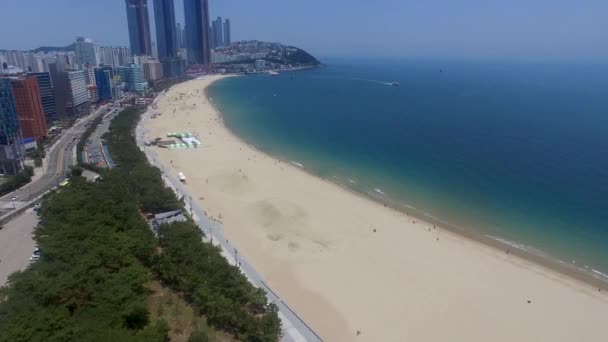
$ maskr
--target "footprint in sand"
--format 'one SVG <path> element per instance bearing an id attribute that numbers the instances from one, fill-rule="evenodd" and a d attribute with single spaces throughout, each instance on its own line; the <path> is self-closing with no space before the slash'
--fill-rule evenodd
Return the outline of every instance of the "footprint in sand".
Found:
<path id="1" fill-rule="evenodd" d="M 298 243 L 291 241 L 288 244 L 288 248 L 290 252 L 296 252 L 299 248 L 300 247 Z"/>

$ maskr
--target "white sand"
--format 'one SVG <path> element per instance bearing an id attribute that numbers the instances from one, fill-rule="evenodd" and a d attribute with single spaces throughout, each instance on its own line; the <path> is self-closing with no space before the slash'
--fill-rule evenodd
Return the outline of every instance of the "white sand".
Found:
<path id="1" fill-rule="evenodd" d="M 162 116 L 148 121 L 149 138 L 165 137 L 167 132 L 189 131 L 197 134 L 204 145 L 200 148 L 180 150 L 158 149 L 159 155 L 171 172 L 184 172 L 188 179 L 187 189 L 212 216 L 220 217 L 225 226 L 226 236 L 240 248 L 240 253 L 251 262 L 274 290 L 326 341 L 599 341 L 608 339 L 608 295 L 592 287 L 548 269 L 439 228 L 428 231 L 429 225 L 392 210 L 304 172 L 294 165 L 276 160 L 246 145 L 225 128 L 218 114 L 202 94 L 205 87 L 218 77 L 187 82 L 173 87 L 157 107 Z M 177 100 L 178 93 L 195 94 L 198 89 L 200 95 Z"/>

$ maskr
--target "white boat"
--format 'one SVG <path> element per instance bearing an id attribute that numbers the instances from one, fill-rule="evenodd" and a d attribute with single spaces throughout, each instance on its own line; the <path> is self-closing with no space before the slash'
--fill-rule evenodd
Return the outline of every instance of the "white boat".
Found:
<path id="1" fill-rule="evenodd" d="M 181 172 L 178 173 L 178 177 L 180 181 L 180 182 L 184 183 L 186 182 L 186 178 L 184 174 Z"/>
<path id="2" fill-rule="evenodd" d="M 271 70 L 272 71 L 268 71 L 268 74 L 271 76 L 278 76 L 279 74 L 278 72 Z"/>

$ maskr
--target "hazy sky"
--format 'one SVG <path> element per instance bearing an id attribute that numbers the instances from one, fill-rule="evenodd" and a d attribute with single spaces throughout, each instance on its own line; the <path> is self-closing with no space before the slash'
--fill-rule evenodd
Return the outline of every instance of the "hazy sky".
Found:
<path id="1" fill-rule="evenodd" d="M 301 47 L 319 56 L 407 56 L 495 58 L 608 59 L 608 0 L 354 0 L 210 0 L 211 15 L 231 18 L 233 40 L 254 39 L 281 42 Z M 128 45 L 128 35 L 124 0 L 0 0 L 0 49 L 30 49 L 43 45 L 68 45 L 78 34 L 93 38 L 103 44 Z M 183 0 L 175 0 L 177 21 L 183 23 Z M 151 9 L 153 0 L 148 0 Z"/>

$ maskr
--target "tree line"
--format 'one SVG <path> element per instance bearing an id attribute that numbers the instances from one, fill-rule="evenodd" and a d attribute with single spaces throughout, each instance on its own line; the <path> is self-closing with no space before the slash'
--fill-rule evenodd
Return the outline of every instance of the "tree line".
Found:
<path id="1" fill-rule="evenodd" d="M 160 170 L 150 165 L 144 153 L 136 146 L 134 132 L 141 111 L 130 107 L 116 116 L 104 138 L 119 168 L 103 171 L 103 181 L 89 184 L 81 177 L 72 177 L 70 185 L 46 196 L 39 211 L 40 221 L 35 230 L 35 241 L 42 251 L 41 259 L 24 271 L 11 274 L 7 286 L 0 289 L 0 341 L 38 341 L 68 340 L 97 341 L 101 340 L 168 341 L 168 324 L 161 320 L 152 322 L 144 301 L 150 295 L 144 284 L 154 279 L 183 296 L 200 315 L 206 316 L 209 324 L 244 341 L 276 341 L 280 339 L 281 329 L 277 306 L 267 301 L 264 291 L 254 287 L 238 269 L 222 257 L 218 248 L 202 240 L 203 234 L 192 221 L 160 226 L 158 241 L 140 212 L 156 213 L 183 208 L 183 204 L 163 182 Z M 194 331 L 190 340 L 206 340 L 205 332 Z"/>

